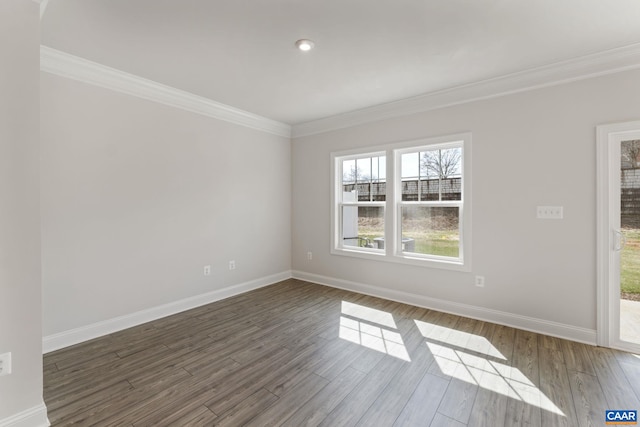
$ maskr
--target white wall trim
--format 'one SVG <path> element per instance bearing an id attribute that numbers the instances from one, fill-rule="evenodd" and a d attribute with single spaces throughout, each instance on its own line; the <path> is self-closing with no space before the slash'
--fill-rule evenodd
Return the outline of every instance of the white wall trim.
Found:
<path id="1" fill-rule="evenodd" d="M 369 295 L 416 306 L 503 325 L 538 333 L 593 345 L 596 345 L 596 331 L 588 329 L 496 310 L 438 299 L 424 296 L 335 278 L 299 271 L 292 271 L 293 278 Z"/>
<path id="2" fill-rule="evenodd" d="M 597 138 L 597 226 L 596 234 L 597 270 L 597 345 L 609 347 L 615 334 L 613 326 L 613 315 L 610 311 L 610 267 L 610 253 L 609 249 L 610 241 L 610 214 L 609 149 L 609 134 L 612 130 L 610 126 L 598 126 L 596 130 Z"/>
<path id="3" fill-rule="evenodd" d="M 279 273 L 166 304 L 48 336 L 43 338 L 43 352 L 47 353 L 128 328 L 240 294 L 292 278 L 360 293 L 417 306 L 539 333 L 593 345 L 596 345 L 596 331 L 592 330 L 531 317 L 423 296 L 336 278 L 299 271 L 286 271 Z M 0 421 L 0 427 L 5 427 L 4 421 Z"/>
<path id="4" fill-rule="evenodd" d="M 105 335 L 181 312 L 217 301 L 276 283 L 291 278 L 291 270 L 283 272 L 216 290 L 210 292 L 125 315 L 55 334 L 43 337 L 43 352 L 47 353 Z"/>
<path id="5" fill-rule="evenodd" d="M 42 403 L 12 416 L 0 420 L 0 427 L 44 427 L 50 425 L 47 415 L 47 409 L 43 401 Z"/>
<path id="6" fill-rule="evenodd" d="M 40 67 L 42 71 L 152 101 L 239 125 L 279 136 L 291 138 L 291 126 L 286 124 L 247 112 L 197 95 L 168 86 L 94 62 L 46 46 L 40 45 Z"/>
<path id="7" fill-rule="evenodd" d="M 640 43 L 630 45 L 579 57 L 498 77 L 425 94 L 401 100 L 305 123 L 293 125 L 292 134 L 293 138 L 312 135 L 386 119 L 413 114 L 490 98 L 557 85 L 632 69 L 640 68 Z"/>

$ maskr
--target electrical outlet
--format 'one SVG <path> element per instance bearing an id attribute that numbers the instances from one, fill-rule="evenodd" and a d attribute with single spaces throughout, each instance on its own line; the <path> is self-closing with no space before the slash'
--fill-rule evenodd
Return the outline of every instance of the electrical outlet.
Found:
<path id="1" fill-rule="evenodd" d="M 307 253 L 307 258 L 308 260 L 312 260 L 313 255 L 311 251 L 310 251 L 308 252 Z"/>
<path id="2" fill-rule="evenodd" d="M 537 206 L 537 219 L 563 219 L 563 206 Z"/>
<path id="3" fill-rule="evenodd" d="M 475 285 L 478 287 L 484 287 L 485 285 L 485 277 L 483 276 L 475 276 Z"/>
<path id="4" fill-rule="evenodd" d="M 236 269 L 236 265 L 234 260 L 230 260 L 232 261 L 229 261 L 229 270 L 234 270 Z"/>
<path id="5" fill-rule="evenodd" d="M 210 265 L 206 265 L 205 267 L 204 265 L 204 272 L 203 270 L 204 276 L 210 276 L 211 272 L 211 267 Z"/>
<path id="6" fill-rule="evenodd" d="M 1 355 L 0 356 L 0 376 L 7 375 L 11 374 L 12 370 L 11 355 L 10 351 L 9 353 L 5 353 Z"/>

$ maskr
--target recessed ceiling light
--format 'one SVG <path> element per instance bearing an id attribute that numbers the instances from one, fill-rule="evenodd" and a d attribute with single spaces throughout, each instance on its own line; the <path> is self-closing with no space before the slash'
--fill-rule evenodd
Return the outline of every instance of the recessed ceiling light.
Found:
<path id="1" fill-rule="evenodd" d="M 300 39 L 295 42 L 296 47 L 300 50 L 303 51 L 307 51 L 311 50 L 314 46 L 314 42 L 310 40 L 306 39 Z"/>

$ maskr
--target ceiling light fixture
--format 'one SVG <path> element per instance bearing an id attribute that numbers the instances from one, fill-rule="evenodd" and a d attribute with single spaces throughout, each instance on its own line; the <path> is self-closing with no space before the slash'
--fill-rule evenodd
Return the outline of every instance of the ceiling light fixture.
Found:
<path id="1" fill-rule="evenodd" d="M 310 40 L 306 39 L 300 39 L 295 42 L 296 47 L 300 50 L 305 52 L 311 50 L 314 46 L 314 42 Z"/>

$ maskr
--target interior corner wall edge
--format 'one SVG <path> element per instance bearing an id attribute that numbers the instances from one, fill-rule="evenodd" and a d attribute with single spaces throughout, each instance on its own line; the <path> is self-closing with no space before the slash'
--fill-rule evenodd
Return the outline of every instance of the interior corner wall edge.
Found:
<path id="1" fill-rule="evenodd" d="M 0 199 L 0 280 L 0 354 L 11 352 L 12 374 L 0 377 L 0 425 L 48 425 L 42 397 L 42 328 L 40 243 L 38 101 L 39 79 L 39 7 L 35 2 L 20 0 L 3 0 L 0 4 L 0 57 L 2 61 L 0 84 Z"/>
<path id="2" fill-rule="evenodd" d="M 640 70 L 636 69 L 555 86 L 398 117 L 293 139 L 292 148 L 293 180 L 292 271 L 355 283 L 364 283 L 379 289 L 502 312 L 590 331 L 596 330 L 596 156 L 595 127 L 601 124 L 640 119 Z M 473 271 L 466 273 L 330 254 L 330 153 L 450 134 L 472 132 L 472 242 Z M 537 205 L 564 206 L 564 220 L 536 220 Z M 485 276 L 485 288 L 474 287 L 474 275 Z M 306 254 L 313 251 L 313 261 L 308 261 Z"/>

